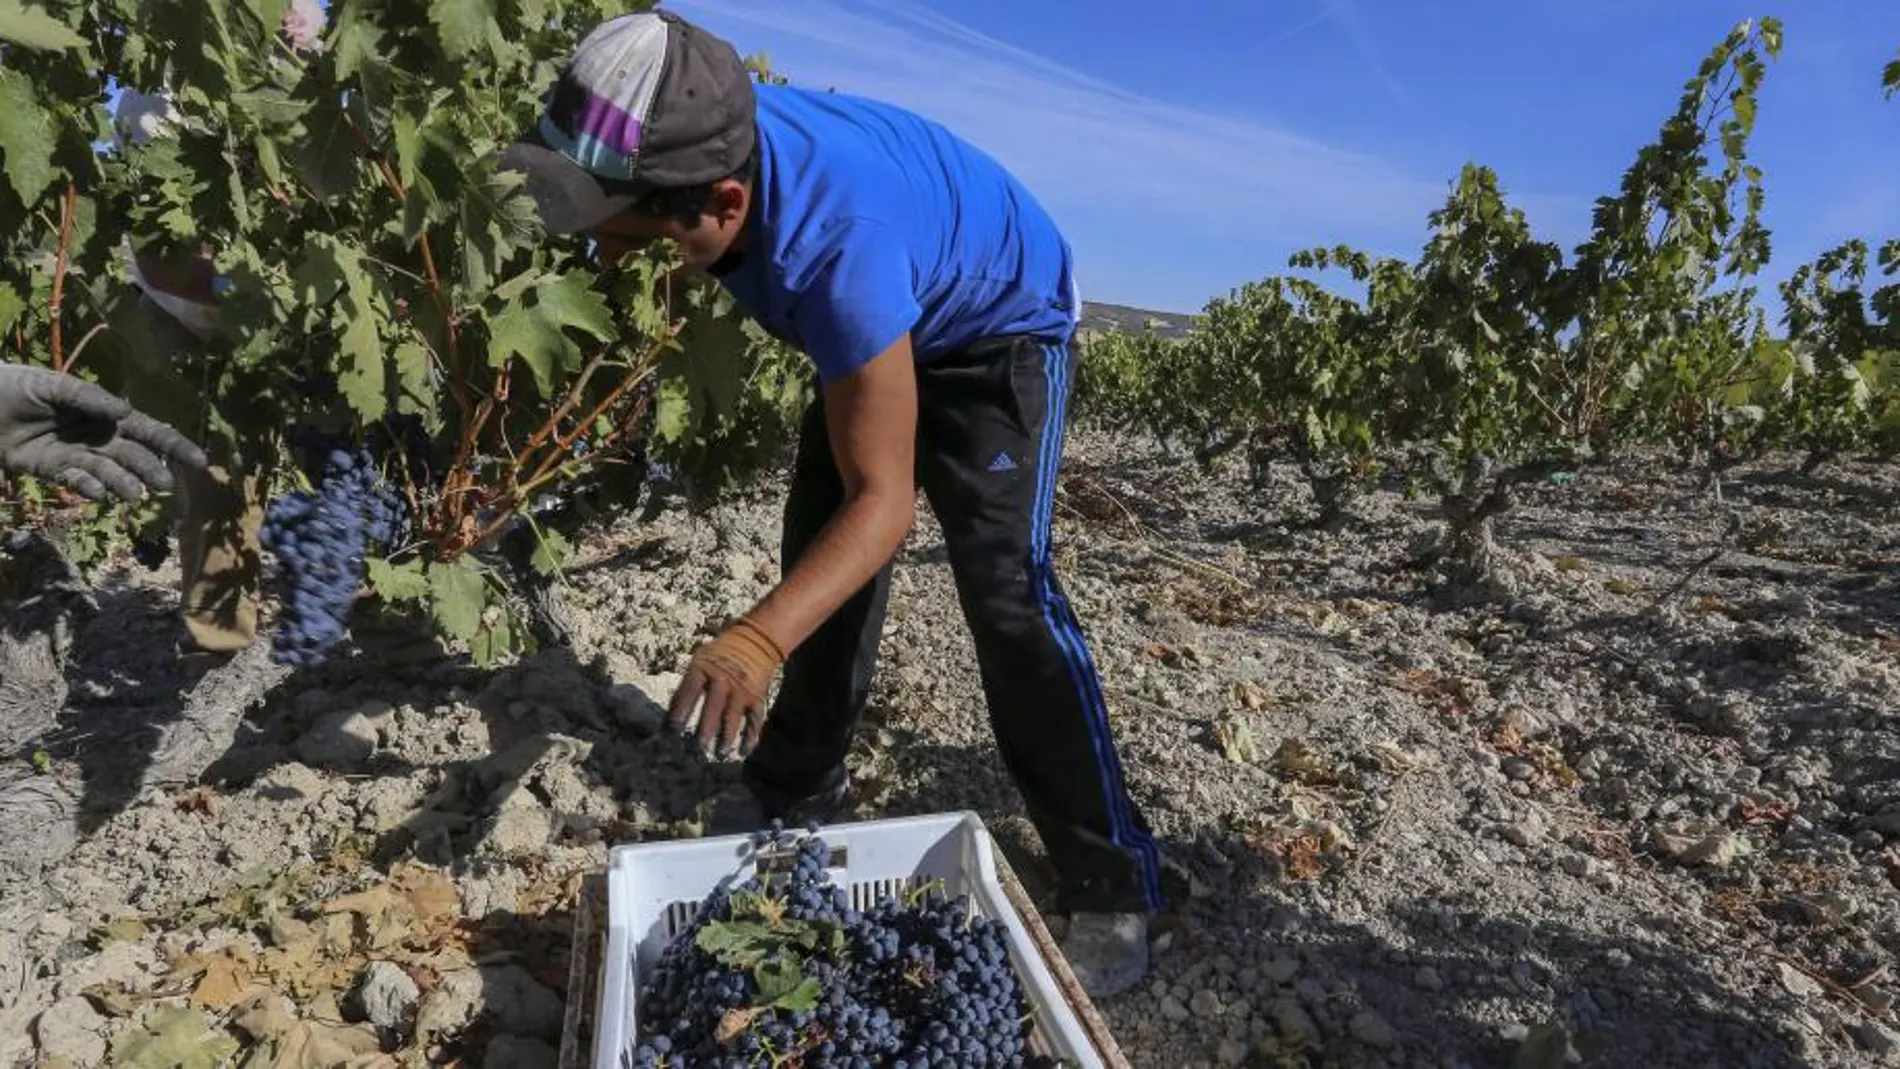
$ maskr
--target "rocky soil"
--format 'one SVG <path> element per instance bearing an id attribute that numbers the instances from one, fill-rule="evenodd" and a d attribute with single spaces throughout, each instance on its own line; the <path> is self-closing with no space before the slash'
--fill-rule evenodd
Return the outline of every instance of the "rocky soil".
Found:
<path id="1" fill-rule="evenodd" d="M 1134 1066 L 1900 1066 L 1900 889 L 1900 481 L 1893 468 L 1837 464 L 1805 477 L 1784 461 L 1736 472 L 1719 504 L 1668 458 L 1639 458 L 1538 487 L 1500 527 L 1505 595 L 1479 607 L 1446 608 L 1405 563 L 1435 528 L 1431 503 L 1390 489 L 1359 502 L 1356 522 L 1335 536 L 1304 526 L 1311 498 L 1290 470 L 1252 488 L 1238 468 L 1207 474 L 1151 448 L 1074 436 L 1057 535 L 1063 578 L 1095 645 L 1137 800 L 1196 888 L 1167 921 L 1152 979 L 1101 1008 Z M 576 643 L 488 673 L 448 660 L 397 657 L 384 642 L 318 670 L 289 675 L 254 651 L 201 677 L 173 657 L 172 574 L 123 571 L 101 584 L 58 677 L 43 646 L 5 663 L 7 768 L 0 775 L 0 1065 L 550 1065 L 560 1039 L 573 911 L 581 881 L 618 842 L 692 835 L 735 772 L 654 731 L 693 640 L 748 605 L 774 578 L 778 485 L 730 499 L 709 516 L 625 523 L 595 541 L 568 579 Z M 989 823 L 1032 888 L 1046 885 L 1034 834 L 995 758 L 949 574 L 927 512 L 898 569 L 876 703 L 858 748 L 854 799 L 859 817 L 973 808 Z"/>

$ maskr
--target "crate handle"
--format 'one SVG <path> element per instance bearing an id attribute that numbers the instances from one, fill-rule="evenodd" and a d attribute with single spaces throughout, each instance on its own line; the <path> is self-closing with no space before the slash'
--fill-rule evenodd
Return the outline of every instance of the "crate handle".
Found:
<path id="1" fill-rule="evenodd" d="M 798 848 L 784 848 L 762 849 L 755 855 L 755 868 L 760 875 L 788 873 L 794 870 L 798 854 Z M 844 846 L 829 846 L 826 864 L 827 869 L 847 868 L 848 858 L 848 848 Z"/>

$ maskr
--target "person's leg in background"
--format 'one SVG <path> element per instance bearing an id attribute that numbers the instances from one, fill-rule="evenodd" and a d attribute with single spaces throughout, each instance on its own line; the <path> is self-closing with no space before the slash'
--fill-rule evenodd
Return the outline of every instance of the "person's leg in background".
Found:
<path id="1" fill-rule="evenodd" d="M 254 466 L 240 471 L 214 453 L 212 465 L 202 472 L 177 471 L 180 514 L 178 537 L 181 574 L 181 612 L 189 647 L 186 653 L 232 654 L 251 646 L 257 636 L 263 565 L 259 534 L 267 505 L 270 475 Z"/>
<path id="2" fill-rule="evenodd" d="M 268 498 L 271 469 L 264 449 L 240 449 L 221 435 L 205 434 L 205 408 L 211 401 L 191 382 L 188 357 L 206 344 L 147 294 L 125 304 L 117 333 L 126 343 L 118 384 L 124 396 L 155 416 L 192 434 L 211 457 L 211 467 L 197 472 L 174 468 L 176 489 L 171 504 L 177 532 L 181 588 L 181 655 L 221 660 L 252 645 L 257 634 L 263 567 L 258 535 Z"/>

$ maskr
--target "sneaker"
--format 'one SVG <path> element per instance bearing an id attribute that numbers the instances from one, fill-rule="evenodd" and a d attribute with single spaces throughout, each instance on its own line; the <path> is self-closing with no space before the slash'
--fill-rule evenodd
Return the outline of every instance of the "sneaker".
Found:
<path id="1" fill-rule="evenodd" d="M 1111 998 L 1135 987 L 1145 976 L 1149 968 L 1150 952 L 1148 940 L 1150 917 L 1143 913 L 1095 913 L 1079 912 L 1074 914 L 1060 946 L 1070 969 L 1091 999 Z"/>

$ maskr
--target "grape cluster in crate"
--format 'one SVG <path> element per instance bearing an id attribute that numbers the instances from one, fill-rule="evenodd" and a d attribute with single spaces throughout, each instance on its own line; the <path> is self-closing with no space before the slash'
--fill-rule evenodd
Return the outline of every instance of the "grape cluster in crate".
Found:
<path id="1" fill-rule="evenodd" d="M 1004 925 L 974 913 L 966 897 L 947 897 L 936 880 L 898 898 L 887 894 L 859 912 L 845 889 L 832 885 L 826 870 L 829 848 L 813 824 L 803 838 L 775 823 L 770 831 L 754 833 L 753 844 L 763 850 L 795 849 L 795 865 L 779 879 L 762 872 L 733 887 L 728 879 L 701 901 L 694 919 L 672 939 L 643 987 L 639 1001 L 639 1034 L 630 1069 L 921 1069 L 927 1067 L 1054 1069 L 1060 1063 L 1029 1051 L 1033 1019 L 1008 952 Z"/>

